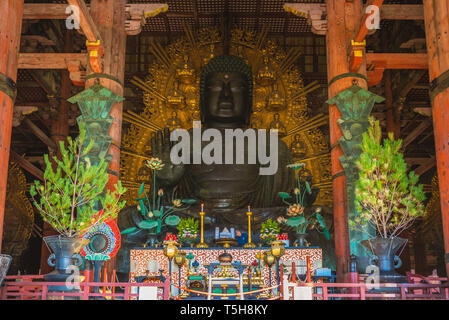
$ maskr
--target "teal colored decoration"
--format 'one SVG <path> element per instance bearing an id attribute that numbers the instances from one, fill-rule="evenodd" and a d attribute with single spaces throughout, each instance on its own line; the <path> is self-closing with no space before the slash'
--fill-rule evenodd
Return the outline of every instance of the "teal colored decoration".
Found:
<path id="1" fill-rule="evenodd" d="M 173 213 L 187 210 L 190 206 L 190 205 L 195 203 L 196 199 L 173 199 L 171 205 L 167 206 L 163 206 L 163 197 L 164 193 L 163 189 L 159 189 L 156 193 L 156 182 L 154 178 L 152 194 L 147 194 L 144 183 L 142 183 L 139 189 L 139 198 L 135 199 L 139 203 L 138 208 L 142 215 L 143 220 L 138 223 L 138 228 L 148 230 L 148 235 L 156 235 L 160 234 L 163 225 L 173 226 L 177 226 L 181 219 Z M 130 228 L 122 231 L 122 234 L 131 233 L 135 231 L 135 229 Z M 157 170 L 159 169 L 154 169 L 149 166 L 151 170 Z M 186 205 L 182 206 L 184 202 Z M 158 159 L 154 159 L 156 160 L 161 161 Z"/>
<path id="2" fill-rule="evenodd" d="M 109 135 L 109 131 L 114 119 L 110 116 L 110 112 L 114 103 L 121 102 L 125 99 L 124 98 L 103 87 L 100 84 L 97 83 L 67 100 L 71 103 L 77 103 L 82 114 L 77 119 L 78 125 L 82 122 L 84 123 L 87 130 L 87 141 L 94 140 L 94 144 L 87 156 L 92 164 L 99 163 L 102 158 L 109 164 L 113 156 L 108 154 L 112 139 Z"/>
<path id="3" fill-rule="evenodd" d="M 330 235 L 323 217 L 320 215 L 321 209 L 320 207 L 316 208 L 312 213 L 306 213 L 304 199 L 307 194 L 312 194 L 312 190 L 308 181 L 302 178 L 306 164 L 304 163 L 294 163 L 286 166 L 295 171 L 296 182 L 296 186 L 292 192 L 294 196 L 295 203 L 292 203 L 286 200 L 293 198 L 288 192 L 279 192 L 278 194 L 282 199 L 283 202 L 289 206 L 286 210 L 288 219 L 281 219 L 281 223 L 285 223 L 287 226 L 296 228 L 296 234 L 305 234 L 310 229 L 314 229 L 323 234 L 327 240 L 330 240 Z M 315 228 L 318 224 L 320 228 Z"/>
<path id="4" fill-rule="evenodd" d="M 103 254 L 87 254 L 85 257 L 85 259 L 92 261 L 105 261 L 110 260 L 110 259 L 109 255 Z"/>
<path id="5" fill-rule="evenodd" d="M 336 105 L 343 116 L 337 121 L 344 135 L 339 139 L 339 143 L 342 148 L 344 155 L 340 157 L 340 161 L 345 171 L 346 177 L 347 199 L 348 219 L 351 220 L 360 214 L 356 211 L 355 197 L 355 186 L 358 179 L 358 169 L 356 163 L 362 152 L 361 146 L 362 140 L 362 134 L 367 131 L 368 127 L 370 126 L 369 117 L 375 103 L 383 102 L 385 99 L 362 88 L 356 85 L 353 85 L 336 96 L 326 102 L 330 105 Z M 359 257 L 368 257 L 367 249 L 359 243 L 369 237 L 361 231 L 349 230 L 350 249 L 351 253 Z M 367 225 L 366 232 L 375 236 L 375 232 L 374 228 L 368 229 Z"/>

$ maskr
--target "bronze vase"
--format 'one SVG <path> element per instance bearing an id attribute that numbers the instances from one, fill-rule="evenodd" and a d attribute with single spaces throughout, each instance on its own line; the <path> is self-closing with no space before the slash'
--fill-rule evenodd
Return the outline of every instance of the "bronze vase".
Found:
<path id="1" fill-rule="evenodd" d="M 395 271 L 395 269 L 400 268 L 402 264 L 401 259 L 396 254 L 399 249 L 406 244 L 407 240 L 399 237 L 391 238 L 383 238 L 377 237 L 361 241 L 361 244 L 370 250 L 373 255 L 370 259 L 370 265 L 376 265 L 379 269 L 380 283 L 398 283 L 405 282 L 406 278 Z"/>
<path id="2" fill-rule="evenodd" d="M 77 237 L 67 237 L 59 235 L 44 237 L 44 241 L 51 250 L 53 252 L 48 259 L 47 262 L 50 266 L 55 268 L 55 270 L 44 276 L 44 280 L 48 282 L 66 282 L 67 278 L 74 272 L 66 270 L 71 266 L 79 267 L 83 264 L 83 259 L 79 252 L 84 246 L 88 244 L 90 240 L 84 239 Z M 49 286 L 49 291 L 70 291 L 72 289 L 65 286 Z"/>

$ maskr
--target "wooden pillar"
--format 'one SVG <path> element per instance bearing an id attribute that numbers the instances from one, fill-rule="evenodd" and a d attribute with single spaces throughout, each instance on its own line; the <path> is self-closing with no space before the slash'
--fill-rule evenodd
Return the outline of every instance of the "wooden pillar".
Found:
<path id="1" fill-rule="evenodd" d="M 125 24 L 126 18 L 125 10 L 126 0 L 92 0 L 90 7 L 90 14 L 103 40 L 101 44 L 104 48 L 103 65 L 103 75 L 93 75 L 91 70 L 88 69 L 86 80 L 86 89 L 93 85 L 98 80 L 100 85 L 121 96 L 124 96 L 124 85 L 126 42 Z M 120 165 L 120 152 L 122 121 L 122 116 L 123 102 L 119 102 L 114 104 L 109 115 L 114 118 L 109 133 L 112 139 L 112 142 L 108 153 L 112 155 L 112 159 L 109 168 L 109 179 L 106 188 L 112 190 L 119 179 Z M 113 270 L 115 263 L 115 257 L 107 262 L 106 266 L 109 270 Z"/>
<path id="2" fill-rule="evenodd" d="M 328 95 L 329 99 L 352 86 L 354 79 L 359 86 L 366 89 L 367 85 L 366 80 L 358 76 L 350 75 L 349 58 L 350 53 L 349 47 L 356 28 L 362 17 L 362 3 L 358 0 L 348 2 L 344 0 L 327 0 L 327 8 L 328 30 L 326 35 L 327 51 L 327 66 L 329 86 L 328 89 Z M 339 159 L 344 154 L 337 141 L 342 137 L 342 132 L 337 121 L 341 118 L 341 114 L 336 105 L 329 105 L 329 118 L 333 190 L 334 230 L 337 276 L 337 281 L 342 282 L 346 280 L 347 267 L 350 255 L 348 221 L 348 216 L 346 200 L 346 180 L 344 170 Z M 366 61 L 365 58 L 358 72 L 366 77 Z"/>
<path id="3" fill-rule="evenodd" d="M 72 83 L 69 76 L 69 71 L 66 69 L 62 69 L 61 74 L 60 93 L 59 95 L 60 101 L 57 116 L 51 123 L 51 139 L 57 144 L 56 157 L 61 158 L 59 143 L 61 141 L 66 141 L 66 139 L 69 134 L 69 126 L 68 122 L 69 118 L 69 113 L 70 103 L 66 100 L 71 97 L 71 93 Z M 50 253 L 44 241 L 42 241 L 41 252 L 41 257 L 40 268 L 41 274 L 48 274 L 53 268 L 48 265 L 47 261 Z M 72 38 L 71 36 L 73 31 L 66 29 L 64 43 L 64 52 L 73 52 Z M 43 237 L 54 235 L 58 234 L 49 223 L 44 222 L 43 231 Z"/>
<path id="4" fill-rule="evenodd" d="M 432 102 L 433 122 L 437 164 L 437 168 L 439 183 L 441 208 L 444 238 L 446 271 L 449 275 L 449 125 L 449 88 L 447 84 L 449 76 L 449 5 L 447 1 L 435 0 L 423 0 L 425 25 L 427 48 L 429 63 L 429 73 L 431 85 L 430 93 Z"/>
<path id="5" fill-rule="evenodd" d="M 124 81 L 125 65 L 126 42 L 125 23 L 126 19 L 125 10 L 126 0 L 91 0 L 90 12 L 92 19 L 96 25 L 103 40 L 101 44 L 104 48 L 103 67 L 103 75 L 93 76 L 92 71 L 88 71 L 86 79 L 86 89 L 94 84 L 97 78 L 102 86 L 121 96 L 125 95 L 123 85 Z M 109 133 L 112 139 L 112 143 L 108 153 L 112 155 L 112 159 L 109 169 L 109 179 L 107 188 L 113 189 L 113 185 L 116 184 L 119 178 L 120 160 L 120 151 L 123 102 L 113 104 L 110 114 L 114 119 L 111 127 Z"/>
<path id="6" fill-rule="evenodd" d="M 15 83 L 17 79 L 18 62 L 24 0 L 2 0 L 0 3 L 0 12 L 2 16 L 0 19 L 0 169 L 0 253 L 2 241 L 4 213 L 8 172 L 9 157 L 12 127 L 12 120 L 15 96 Z"/>

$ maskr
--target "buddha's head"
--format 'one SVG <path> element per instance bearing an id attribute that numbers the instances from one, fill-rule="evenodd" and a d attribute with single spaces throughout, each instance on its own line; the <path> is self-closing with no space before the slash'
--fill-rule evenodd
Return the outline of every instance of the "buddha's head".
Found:
<path id="1" fill-rule="evenodd" d="M 251 69 L 240 57 L 226 55 L 214 57 L 205 67 L 202 72 L 200 82 L 200 105 L 201 119 L 202 123 L 216 125 L 222 124 L 228 126 L 240 126 L 249 125 L 251 112 L 252 100 L 252 90 L 253 82 Z"/>

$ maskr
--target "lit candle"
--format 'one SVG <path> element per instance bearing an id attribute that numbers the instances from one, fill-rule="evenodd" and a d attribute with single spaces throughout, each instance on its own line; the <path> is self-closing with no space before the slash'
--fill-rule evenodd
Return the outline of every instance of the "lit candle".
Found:
<path id="1" fill-rule="evenodd" d="M 201 206 L 201 212 L 204 212 L 204 203 L 202 203 Z"/>
<path id="2" fill-rule="evenodd" d="M 251 208 L 249 204 L 248 207 L 248 212 L 251 212 Z"/>

